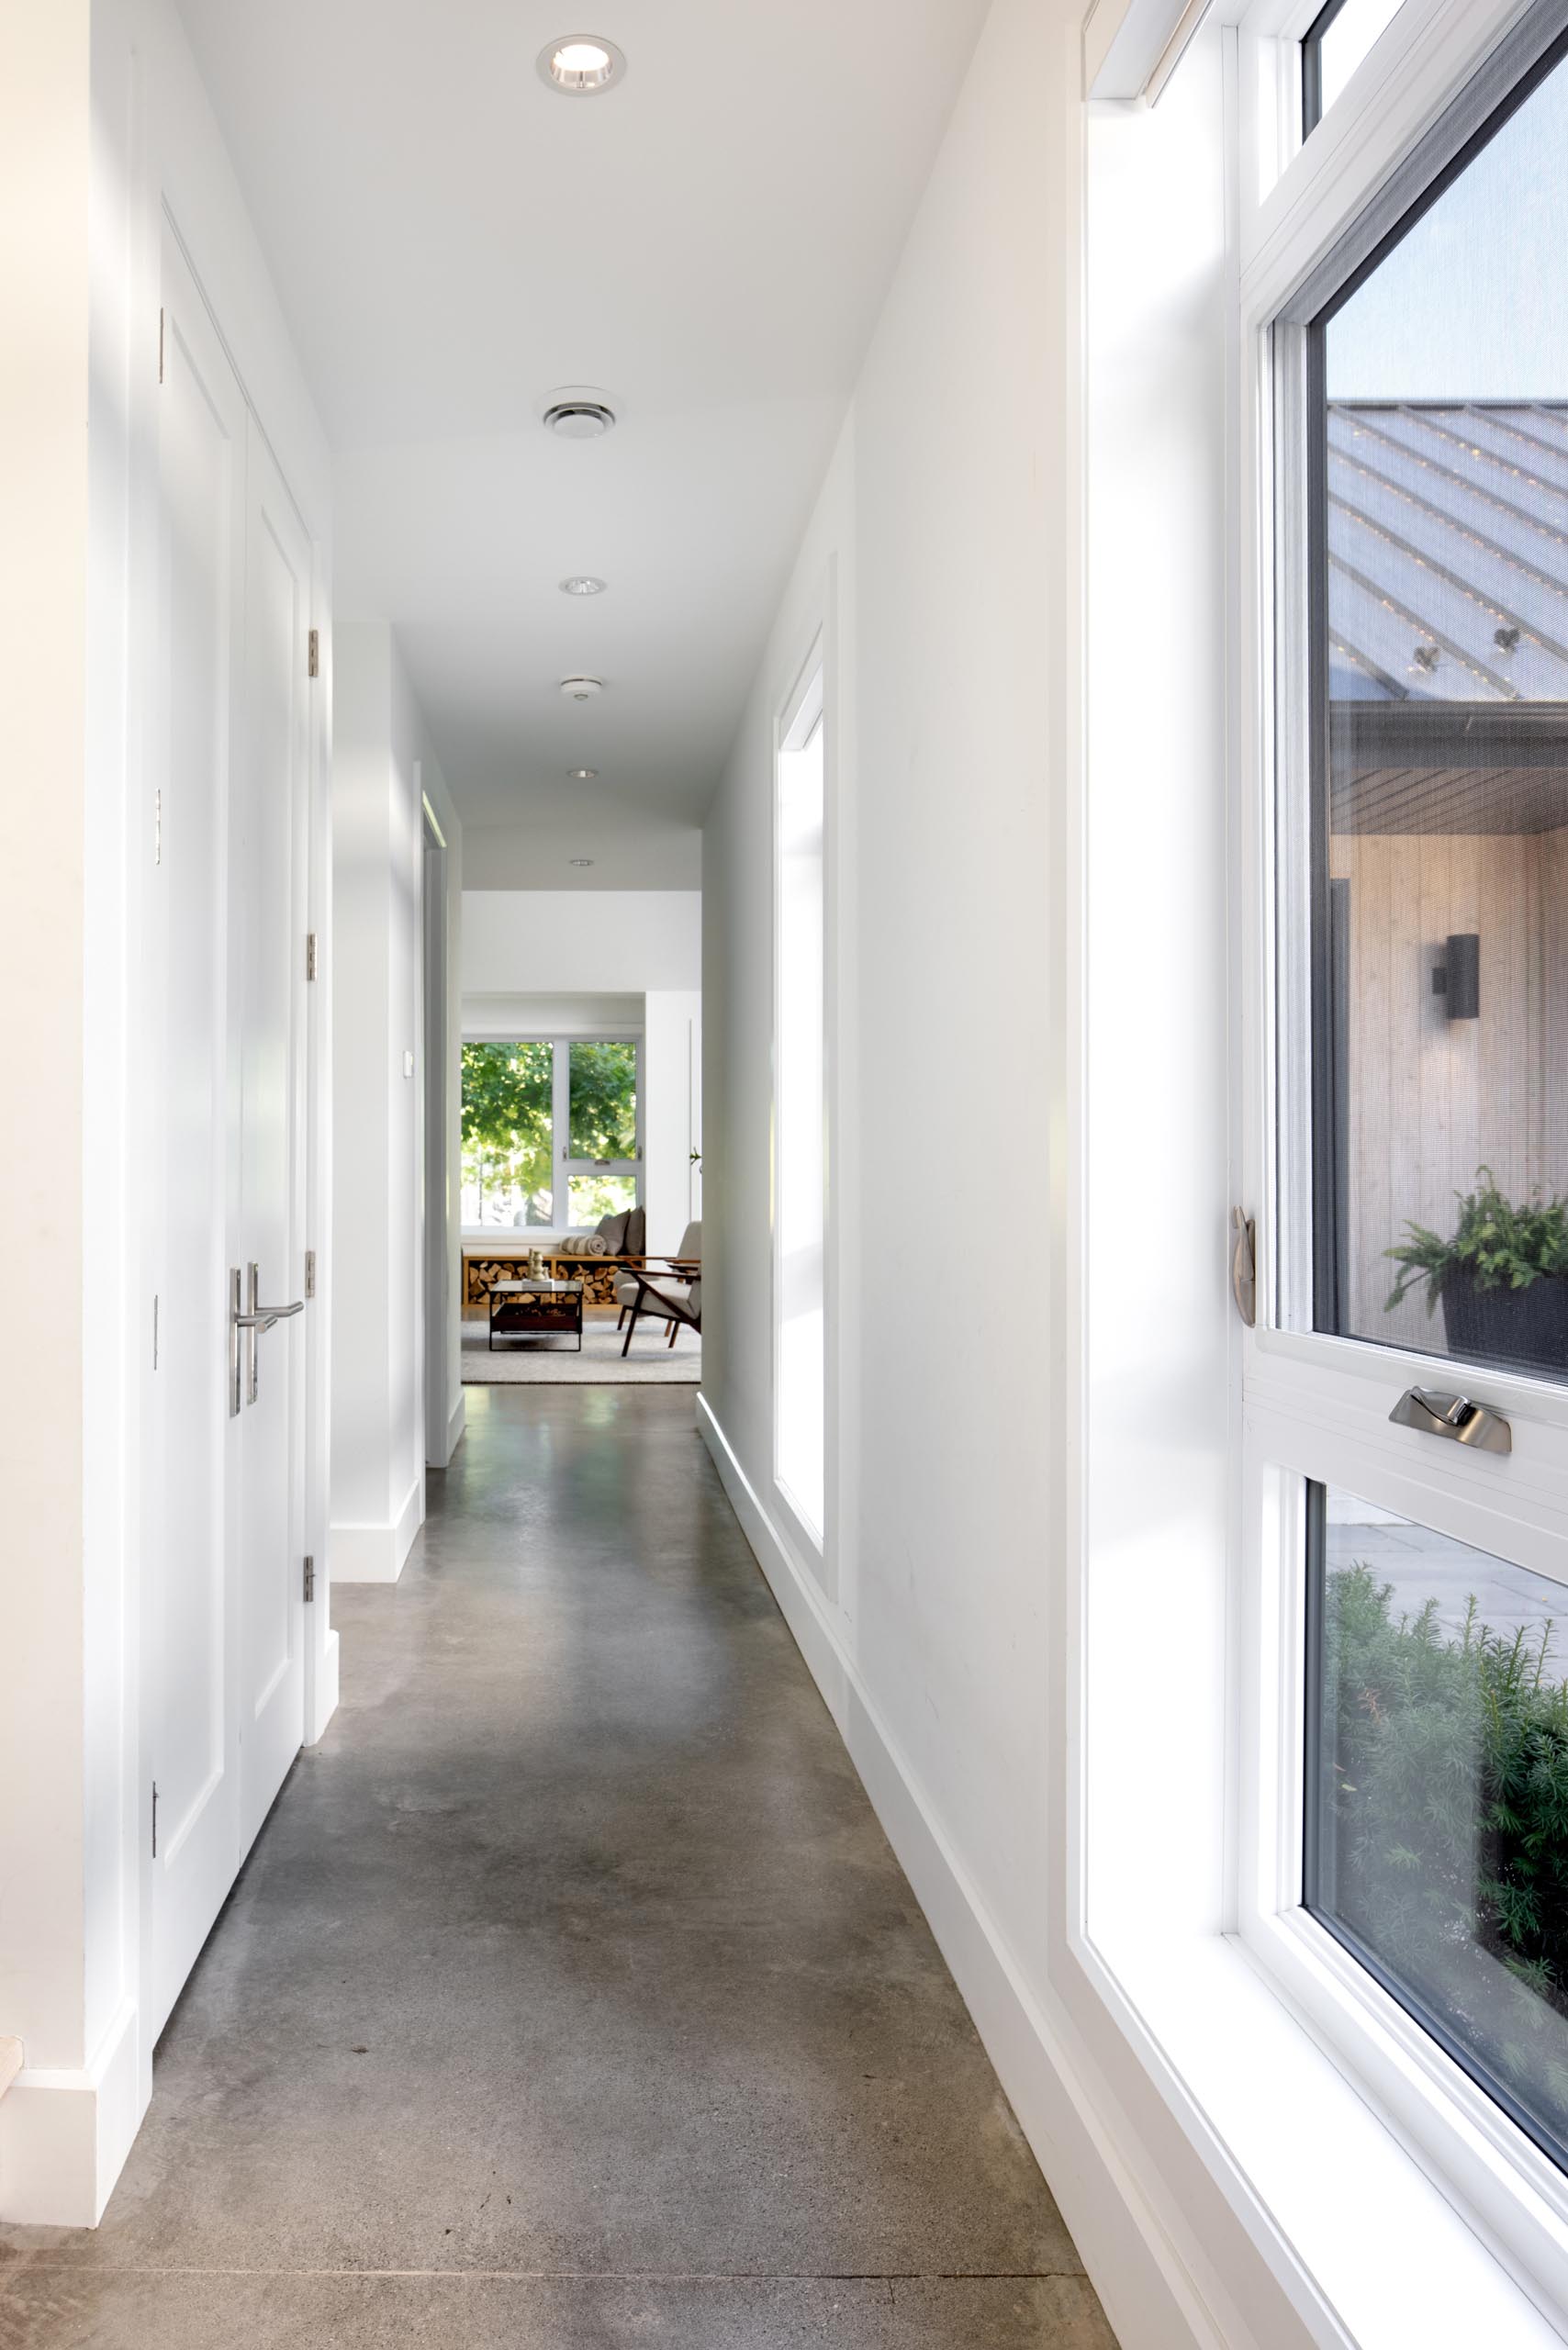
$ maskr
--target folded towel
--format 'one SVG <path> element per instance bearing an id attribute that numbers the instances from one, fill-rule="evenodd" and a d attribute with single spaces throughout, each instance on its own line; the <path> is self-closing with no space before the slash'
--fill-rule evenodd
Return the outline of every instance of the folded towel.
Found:
<path id="1" fill-rule="evenodd" d="M 569 1237 L 558 1245 L 555 1254 L 572 1257 L 595 1257 L 608 1254 L 607 1245 L 601 1235 L 595 1233 Z"/>

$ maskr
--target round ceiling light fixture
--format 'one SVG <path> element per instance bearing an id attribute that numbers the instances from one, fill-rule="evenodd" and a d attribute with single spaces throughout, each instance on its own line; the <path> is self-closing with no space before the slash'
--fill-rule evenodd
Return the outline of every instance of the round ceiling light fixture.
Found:
<path id="1" fill-rule="evenodd" d="M 576 382 L 555 386 L 542 396 L 537 411 L 544 426 L 559 438 L 585 441 L 599 439 L 614 428 L 620 417 L 620 403 L 613 394 L 598 386 Z"/>
<path id="2" fill-rule="evenodd" d="M 616 421 L 614 411 L 602 402 L 582 399 L 568 399 L 555 402 L 545 410 L 543 421 L 559 438 L 578 441 L 593 440 L 601 437 L 612 429 Z"/>
<path id="3" fill-rule="evenodd" d="M 559 580 L 560 592 L 572 598 L 590 598 L 605 592 L 607 582 L 601 578 L 588 575 L 572 575 Z"/>
<path id="4" fill-rule="evenodd" d="M 589 867 L 594 864 L 595 860 L 589 857 L 579 857 L 569 859 L 570 864 L 574 867 L 583 868 Z"/>
<path id="5" fill-rule="evenodd" d="M 625 76 L 625 56 L 616 45 L 599 35 L 578 33 L 564 36 L 547 45 L 538 57 L 538 71 L 548 84 L 566 95 L 580 96 L 598 95 Z"/>
<path id="6" fill-rule="evenodd" d="M 603 690 L 602 681 L 592 677 L 576 676 L 561 679 L 559 689 L 563 696 L 578 702 L 586 702 L 599 696 Z"/>
<path id="7" fill-rule="evenodd" d="M 568 778 L 576 783 L 585 783 L 597 778 L 599 771 L 590 767 L 583 767 L 569 770 Z"/>

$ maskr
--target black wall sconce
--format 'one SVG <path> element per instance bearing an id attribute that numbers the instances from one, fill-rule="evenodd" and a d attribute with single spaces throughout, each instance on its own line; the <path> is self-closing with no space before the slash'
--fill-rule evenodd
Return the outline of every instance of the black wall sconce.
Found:
<path id="1" fill-rule="evenodd" d="M 1450 1021 L 1479 1018 L 1479 934 L 1450 934 L 1446 946 L 1447 961 L 1432 969 L 1432 993 L 1444 997 L 1446 1016 Z"/>

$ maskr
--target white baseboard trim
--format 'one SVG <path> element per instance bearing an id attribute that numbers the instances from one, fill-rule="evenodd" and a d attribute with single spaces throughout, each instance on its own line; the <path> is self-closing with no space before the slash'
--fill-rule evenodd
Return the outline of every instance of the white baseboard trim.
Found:
<path id="1" fill-rule="evenodd" d="M 328 1628 L 316 1667 L 311 1718 L 306 1729 L 305 1744 L 308 1746 L 319 1742 L 330 1723 L 339 1703 L 341 1643 L 336 1628 Z"/>
<path id="2" fill-rule="evenodd" d="M 445 1467 L 449 1464 L 465 1433 L 466 1420 L 466 1396 L 460 1393 L 449 1416 L 446 1431 L 444 1455 L 439 1466 Z"/>
<path id="3" fill-rule="evenodd" d="M 398 1582 L 424 1516 L 425 1497 L 423 1472 L 413 1482 L 406 1501 L 394 1522 L 387 1525 L 332 1525 L 330 1530 L 330 1574 L 331 1582 L 388 1583 Z"/>
<path id="4" fill-rule="evenodd" d="M 920 1904 L 1125 2350 L 1224 2350 L 1213 2319 L 1125 2149 L 1114 2143 L 1104 2121 L 1109 2097 L 1097 2098 L 1026 1982 L 860 1679 L 810 1574 L 796 1561 L 740 1464 L 704 1394 L 699 1393 L 697 1422 L 750 1546 L 837 1726 L 882 1827 Z"/>
<path id="5" fill-rule="evenodd" d="M 142 2119 L 137 2008 L 128 2001 L 118 2010 L 90 2065 L 78 2070 L 20 2069 L 0 2101 L 0 2221 L 15 2225 L 96 2226 Z"/>

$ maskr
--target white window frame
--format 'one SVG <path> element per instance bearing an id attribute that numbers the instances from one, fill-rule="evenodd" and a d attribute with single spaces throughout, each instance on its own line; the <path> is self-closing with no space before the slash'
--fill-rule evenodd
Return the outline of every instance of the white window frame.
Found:
<path id="1" fill-rule="evenodd" d="M 1434 1358 L 1310 1330 L 1310 1248 L 1299 1177 L 1286 1220 L 1282 1163 L 1308 1169 L 1299 1120 L 1308 976 L 1305 879 L 1291 831 L 1275 825 L 1278 789 L 1299 810 L 1307 783 L 1305 696 L 1289 686 L 1305 672 L 1305 534 L 1274 531 L 1281 511 L 1303 513 L 1304 481 L 1294 477 L 1290 405 L 1302 396 L 1288 309 L 1316 309 L 1332 289 L 1313 278 L 1363 221 L 1370 250 L 1433 166 L 1416 153 L 1494 50 L 1531 12 L 1520 0 L 1407 0 L 1308 140 L 1301 140 L 1300 39 L 1316 6 L 1258 0 L 1239 21 L 1239 188 L 1234 295 L 1239 363 L 1233 470 L 1238 654 L 1233 721 L 1239 815 L 1234 1081 L 1241 1193 L 1257 1216 L 1259 1326 L 1243 1338 L 1241 1720 L 1234 1839 L 1238 1931 L 1259 1965 L 1538 2305 L 1560 2323 L 1568 2312 L 1568 2179 L 1302 1905 L 1305 1658 L 1305 1481 L 1331 1484 L 1562 1582 L 1568 1580 L 1568 1393 L 1532 1379 L 1488 1373 L 1473 1382 L 1514 1424 L 1513 1459 L 1446 1460 L 1442 1449 L 1389 1427 L 1386 1413 L 1404 1386 L 1433 1376 Z M 1281 965 L 1280 900 L 1294 909 Z"/>
<path id="2" fill-rule="evenodd" d="M 818 626 L 775 713 L 772 744 L 772 1119 L 770 1317 L 771 1332 L 770 1460 L 774 1499 L 790 1540 L 821 1585 L 834 1595 L 829 1529 L 834 1520 L 835 1456 L 834 1404 L 834 1304 L 832 1281 L 834 1211 L 831 1158 L 832 1048 L 831 978 L 833 813 L 835 765 L 830 703 L 827 627 Z M 805 1515 L 782 1472 L 779 1454 L 780 1361 L 783 1325 L 783 1229 L 779 1212 L 780 1089 L 780 1004 L 783 987 L 781 901 L 783 882 L 779 759 L 789 751 L 803 748 L 819 728 L 823 736 L 823 1061 L 824 1163 L 823 1199 L 823 1525 L 819 1533 Z"/>
<path id="3" fill-rule="evenodd" d="M 632 1175 L 635 1182 L 635 1205 L 645 1204 L 645 1167 L 644 1037 L 633 1030 L 605 1030 L 566 1036 L 554 1033 L 530 1032 L 513 1025 L 465 1030 L 462 1043 L 547 1044 L 552 1047 L 552 1101 L 553 1213 L 548 1225 L 483 1227 L 498 1231 L 587 1233 L 595 1226 L 571 1225 L 569 1182 L 574 1175 Z M 570 1157 L 569 1091 L 570 1048 L 576 1044 L 629 1043 L 635 1046 L 636 1157 L 599 1161 Z"/>

